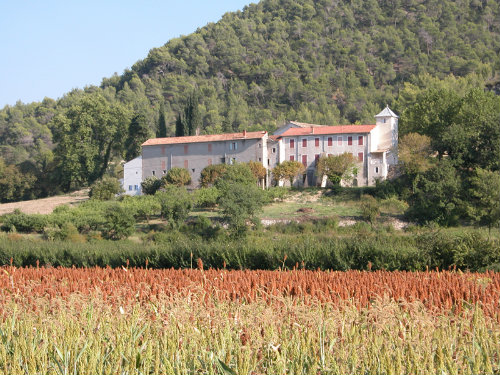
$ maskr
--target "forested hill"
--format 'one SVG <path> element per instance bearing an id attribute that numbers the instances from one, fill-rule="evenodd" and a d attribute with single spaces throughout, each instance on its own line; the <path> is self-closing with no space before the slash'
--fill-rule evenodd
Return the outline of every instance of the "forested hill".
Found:
<path id="1" fill-rule="evenodd" d="M 0 155 L 7 165 L 18 165 L 23 172 L 29 172 L 39 179 L 37 195 L 50 194 L 55 186 L 71 187 L 90 182 L 102 174 L 110 160 L 134 157 L 143 139 L 157 134 L 160 123 L 167 128 L 159 132 L 174 135 L 177 115 L 183 111 L 189 96 L 198 106 L 197 122 L 202 132 L 209 133 L 264 129 L 271 131 L 288 119 L 325 124 L 373 122 L 373 116 L 386 104 L 398 106 L 398 93 L 407 81 L 417 86 L 436 78 L 468 76 L 478 85 L 495 84 L 500 70 L 500 6 L 497 0 L 264 0 L 246 7 L 243 11 L 225 14 L 219 22 L 208 25 L 187 36 L 170 40 L 162 47 L 152 49 L 147 57 L 122 74 L 103 79 L 101 86 L 72 91 L 57 101 L 47 98 L 43 102 L 8 106 L 0 111 Z M 79 115 L 86 110 L 96 114 L 96 107 L 107 112 L 99 120 L 104 126 L 87 139 L 78 133 Z M 89 147 L 81 148 L 65 144 L 78 137 Z M 83 164 L 86 175 L 70 174 Z"/>

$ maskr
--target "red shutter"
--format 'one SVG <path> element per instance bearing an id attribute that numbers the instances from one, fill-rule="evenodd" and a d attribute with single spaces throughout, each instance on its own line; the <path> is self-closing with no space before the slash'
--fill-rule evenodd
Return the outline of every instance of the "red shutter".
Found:
<path id="1" fill-rule="evenodd" d="M 307 166 L 307 155 L 302 155 L 302 163 L 306 168 Z"/>
<path id="2" fill-rule="evenodd" d="M 187 169 L 188 169 L 188 160 L 184 160 L 184 168 Z"/>
<path id="3" fill-rule="evenodd" d="M 294 155 L 290 155 L 290 161 L 294 161 Z"/>
<path id="4" fill-rule="evenodd" d="M 165 155 L 166 154 L 166 150 L 165 146 L 161 146 L 161 155 Z"/>
<path id="5" fill-rule="evenodd" d="M 328 146 L 332 146 L 333 145 L 333 141 L 332 137 L 329 137 L 328 140 Z"/>
<path id="6" fill-rule="evenodd" d="M 342 146 L 342 136 L 338 136 L 340 137 L 337 137 L 338 145 L 341 146 Z"/>
<path id="7" fill-rule="evenodd" d="M 291 149 L 294 148 L 294 142 L 295 144 L 294 139 L 290 139 L 290 147 Z"/>
<path id="8" fill-rule="evenodd" d="M 305 147 L 303 148 L 307 147 L 307 139 L 302 139 L 302 147 Z"/>
<path id="9" fill-rule="evenodd" d="M 184 145 L 184 153 L 187 154 L 188 152 L 188 145 Z"/>
<path id="10" fill-rule="evenodd" d="M 351 146 L 352 144 L 352 136 L 349 136 L 348 139 L 348 145 Z"/>
<path id="11" fill-rule="evenodd" d="M 363 145 L 363 136 L 358 136 L 358 145 Z"/>
<path id="12" fill-rule="evenodd" d="M 315 138 L 315 147 L 319 147 L 320 145 L 320 139 L 319 138 Z"/>
<path id="13" fill-rule="evenodd" d="M 321 155 L 317 154 L 315 156 L 315 164 L 317 164 L 319 160 L 320 156 Z"/>
<path id="14" fill-rule="evenodd" d="M 358 160 L 361 162 L 363 162 L 364 155 L 363 152 L 359 152 L 361 153 L 358 153 Z"/>
<path id="15" fill-rule="evenodd" d="M 208 152 L 212 152 L 212 145 L 210 142 L 208 145 Z"/>

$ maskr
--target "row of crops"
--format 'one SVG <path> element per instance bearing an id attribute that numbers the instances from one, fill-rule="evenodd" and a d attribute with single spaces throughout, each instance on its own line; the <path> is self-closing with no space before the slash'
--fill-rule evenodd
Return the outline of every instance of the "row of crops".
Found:
<path id="1" fill-rule="evenodd" d="M 110 374 L 217 374 L 406 374 L 410 373 L 443 374 L 490 374 L 500 372 L 500 273 L 426 272 L 333 272 L 298 270 L 284 271 L 236 271 L 204 269 L 201 260 L 197 269 L 79 268 L 17 268 L 9 265 L 0 269 L 0 374 L 76 374 L 91 373 Z"/>

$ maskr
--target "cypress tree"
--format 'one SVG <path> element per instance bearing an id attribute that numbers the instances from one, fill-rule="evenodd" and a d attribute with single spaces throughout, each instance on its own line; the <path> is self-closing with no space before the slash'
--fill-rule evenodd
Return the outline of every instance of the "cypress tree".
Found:
<path id="1" fill-rule="evenodd" d="M 167 126 L 166 122 L 164 105 L 162 102 L 160 105 L 159 116 L 157 133 L 157 137 L 162 138 L 167 136 Z"/>

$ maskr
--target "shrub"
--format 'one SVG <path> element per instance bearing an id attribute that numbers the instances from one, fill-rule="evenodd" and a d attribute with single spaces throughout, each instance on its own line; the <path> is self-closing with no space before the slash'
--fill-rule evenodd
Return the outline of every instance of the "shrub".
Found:
<path id="1" fill-rule="evenodd" d="M 12 214 L 6 214 L 3 218 L 2 230 L 7 231 L 15 231 L 27 233 L 35 232 L 42 233 L 44 228 L 48 224 L 47 215 L 31 214 L 33 215 L 26 214 L 16 209 Z"/>
<path id="2" fill-rule="evenodd" d="M 104 177 L 103 179 L 95 182 L 91 187 L 89 192 L 89 196 L 91 199 L 102 200 L 112 200 L 117 195 L 124 191 L 123 190 L 120 183 L 118 179 L 111 177 Z"/>
<path id="3" fill-rule="evenodd" d="M 162 178 L 166 183 L 177 186 L 182 186 L 189 185 L 191 182 L 191 176 L 188 170 L 184 168 L 177 167 L 173 167 L 173 168 L 169 170 L 167 174 Z"/>
<path id="4" fill-rule="evenodd" d="M 204 168 L 201 173 L 200 178 L 200 183 L 202 187 L 208 187 L 214 184 L 227 170 L 228 165 L 224 164 L 217 164 L 213 165 L 210 165 Z"/>
<path id="5" fill-rule="evenodd" d="M 108 206 L 104 214 L 105 221 L 101 228 L 102 232 L 106 239 L 117 240 L 126 238 L 132 233 L 134 228 L 135 222 L 133 215 L 129 212 L 122 206 L 117 203 L 116 204 Z"/>
<path id="6" fill-rule="evenodd" d="M 155 176 L 151 176 L 144 179 L 144 180 L 141 184 L 142 192 L 147 195 L 153 195 L 162 187 L 163 181 Z"/>
<path id="7" fill-rule="evenodd" d="M 380 214 L 380 206 L 377 200 L 373 196 L 367 195 L 363 195 L 361 198 L 361 206 L 360 204 L 362 218 L 367 221 L 373 226 L 376 222 L 377 219 Z"/>
<path id="8" fill-rule="evenodd" d="M 155 194 L 155 198 L 159 201 L 161 208 L 161 215 L 174 226 L 178 226 L 187 218 L 192 207 L 192 197 L 184 187 L 167 186 L 164 191 L 160 191 Z"/>
<path id="9" fill-rule="evenodd" d="M 211 187 L 201 188 L 194 191 L 193 194 L 194 203 L 196 207 L 212 208 L 216 206 L 220 195 L 218 189 L 213 186 Z"/>

